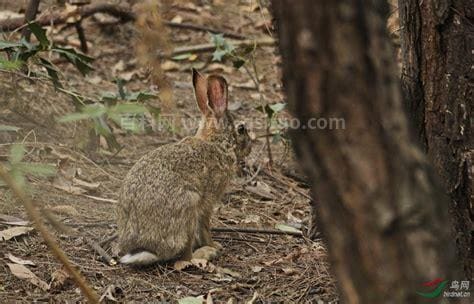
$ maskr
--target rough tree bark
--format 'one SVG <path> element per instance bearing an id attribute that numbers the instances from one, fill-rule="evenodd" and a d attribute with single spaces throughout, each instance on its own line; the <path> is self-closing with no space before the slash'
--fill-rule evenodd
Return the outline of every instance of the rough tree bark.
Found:
<path id="1" fill-rule="evenodd" d="M 302 167 L 310 180 L 313 192 L 318 196 L 319 225 L 328 244 L 330 257 L 344 303 L 416 303 L 424 301 L 415 292 L 421 283 L 436 278 L 456 278 L 455 269 L 451 267 L 455 263 L 454 244 L 451 239 L 447 208 L 447 198 L 437 182 L 423 153 L 411 140 L 403 105 L 392 51 L 386 28 L 387 3 L 378 0 L 366 1 L 351 0 L 337 1 L 311 0 L 274 0 L 273 4 L 280 40 L 280 50 L 283 57 L 283 80 L 291 112 L 305 124 L 312 118 L 344 118 L 345 129 L 314 129 L 302 127 L 293 133 L 294 146 Z"/>
<path id="2" fill-rule="evenodd" d="M 473 94 L 474 80 L 474 0 L 399 0 L 403 65 L 402 80 L 405 103 L 412 114 L 417 136 L 433 162 L 437 171 L 441 175 L 445 188 L 451 199 L 451 209 L 454 216 L 454 222 L 458 252 L 467 278 L 472 278 L 474 267 L 474 177 L 474 139 L 472 133 L 474 98 Z"/>

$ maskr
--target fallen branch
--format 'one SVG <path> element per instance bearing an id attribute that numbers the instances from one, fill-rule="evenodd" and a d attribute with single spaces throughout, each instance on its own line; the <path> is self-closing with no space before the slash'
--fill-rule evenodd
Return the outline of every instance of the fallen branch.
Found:
<path id="1" fill-rule="evenodd" d="M 199 31 L 210 32 L 216 34 L 223 34 L 223 36 L 230 38 L 242 40 L 240 39 L 246 39 L 243 35 L 230 31 L 214 29 L 213 28 L 204 26 L 187 23 L 180 23 L 169 21 L 164 21 L 163 23 L 167 26 L 176 28 L 189 29 Z"/>
<path id="2" fill-rule="evenodd" d="M 216 48 L 215 44 L 211 43 L 205 43 L 207 44 L 202 44 L 175 48 L 171 53 L 170 56 L 174 56 L 187 53 L 200 53 L 212 51 Z M 272 46 L 276 44 L 276 42 L 273 38 L 266 37 L 258 39 L 251 39 L 233 42 L 233 46 L 238 47 L 251 46 L 255 45 L 256 46 Z"/>
<path id="3" fill-rule="evenodd" d="M 80 7 L 75 11 L 64 13 L 54 13 L 50 15 L 43 16 L 35 21 L 42 26 L 54 24 L 62 24 L 67 23 L 69 18 L 74 17 L 79 19 L 83 19 L 98 13 L 105 13 L 117 18 L 122 22 L 135 21 L 137 16 L 132 12 L 128 6 L 105 3 L 101 3 L 97 4 L 93 4 Z M 221 33 L 226 37 L 236 39 L 246 39 L 243 35 L 230 31 L 215 29 L 209 27 L 187 23 L 180 23 L 169 21 L 164 21 L 163 24 L 170 27 L 217 33 Z M 25 25 L 25 18 L 19 17 L 21 18 L 13 18 L 4 20 L 0 20 L 0 31 L 13 31 Z M 29 20 L 33 20 L 34 16 L 28 19 Z"/>
<path id="4" fill-rule="evenodd" d="M 302 232 L 298 231 L 285 231 L 273 229 L 264 229 L 252 228 L 230 227 L 215 227 L 210 230 L 214 232 L 228 232 L 249 233 L 260 234 L 283 235 L 290 235 L 300 237 L 304 236 Z M 109 237 L 100 242 L 101 245 L 103 245 L 113 241 L 118 238 L 118 234 L 114 233 Z"/>
<path id="5" fill-rule="evenodd" d="M 61 24 L 68 23 L 68 18 L 78 18 L 83 19 L 98 13 L 105 13 L 120 19 L 123 22 L 134 21 L 136 17 L 130 10 L 128 6 L 105 3 L 100 3 L 78 7 L 77 10 L 69 12 L 54 13 L 50 15 L 43 16 L 35 20 L 39 25 L 44 26 L 55 24 Z M 4 20 L 0 20 L 0 31 L 6 32 L 9 31 L 13 31 L 21 27 L 25 24 L 23 16 L 18 18 L 13 18 Z"/>
<path id="6" fill-rule="evenodd" d="M 211 228 L 211 231 L 216 232 L 230 232 L 249 233 L 262 234 L 283 235 L 289 235 L 301 237 L 303 236 L 303 233 L 299 231 L 285 231 L 273 229 L 265 229 L 251 228 L 229 227 L 214 227 L 216 228 Z"/>
<path id="7" fill-rule="evenodd" d="M 72 265 L 67 257 L 41 220 L 40 212 L 35 208 L 33 203 L 30 198 L 14 181 L 4 166 L 0 164 L 0 176 L 18 198 L 22 202 L 29 217 L 36 229 L 41 235 L 54 256 L 63 264 L 67 272 L 76 283 L 90 303 L 99 303 L 99 298 L 95 292 L 86 282 L 84 278 Z"/>
<path id="8" fill-rule="evenodd" d="M 72 237 L 78 238 L 77 232 L 73 229 L 68 226 L 65 226 L 62 222 L 58 221 L 50 211 L 45 209 L 41 209 L 41 212 L 43 215 L 54 228 L 61 233 L 65 234 Z M 106 262 L 108 265 L 113 266 L 117 264 L 117 261 L 113 258 L 102 248 L 100 244 L 90 239 L 83 237 L 83 241 L 89 245 L 95 252 L 101 256 L 102 260 Z M 87 225 L 83 225 L 80 227 L 84 227 Z"/>

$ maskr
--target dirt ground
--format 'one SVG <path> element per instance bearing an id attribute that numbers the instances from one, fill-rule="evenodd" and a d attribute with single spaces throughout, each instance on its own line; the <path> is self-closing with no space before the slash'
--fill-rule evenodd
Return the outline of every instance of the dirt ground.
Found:
<path id="1" fill-rule="evenodd" d="M 26 148 L 25 161 L 51 164 L 59 168 L 56 176 L 44 178 L 28 176 L 30 191 L 38 207 L 46 210 L 59 221 L 74 230 L 74 236 L 58 233 L 50 226 L 61 247 L 105 302 L 135 303 L 164 301 L 171 302 L 187 297 L 205 296 L 208 303 L 322 303 L 338 301 L 334 282 L 329 273 L 325 247 L 322 243 L 296 236 L 239 232 L 214 232 L 212 236 L 224 246 L 222 255 L 205 268 L 193 267 L 180 271 L 169 265 L 159 265 L 142 269 L 107 264 L 89 245 L 89 239 L 100 244 L 112 255 L 114 242 L 109 240 L 115 231 L 114 206 L 123 176 L 141 156 L 159 146 L 192 134 L 194 129 L 157 130 L 134 134 L 115 128 L 114 133 L 123 149 L 112 153 L 102 139 L 97 146 L 91 145 L 90 122 L 58 123 L 57 118 L 76 111 L 70 97 L 55 90 L 48 80 L 26 78 L 18 73 L 0 71 L 0 125 L 18 126 L 18 132 L 0 132 L 0 161 L 7 160 L 12 143 L 23 143 Z M 256 139 L 252 153 L 247 160 L 247 175 L 234 180 L 222 203 L 215 207 L 212 227 L 226 227 L 274 229 L 277 224 L 289 225 L 306 233 L 310 217 L 308 188 L 300 178 L 287 144 L 281 142 L 271 143 L 273 165 L 269 166 L 269 159 L 265 145 L 265 128 L 252 129 Z M 86 19 L 83 25 L 89 45 L 89 55 L 95 57 L 94 70 L 85 79 L 74 68 L 62 61 L 56 62 L 63 74 L 65 87 L 86 96 L 93 96 L 116 90 L 115 77 L 126 78 L 126 89 L 132 91 L 160 89 L 160 83 L 154 83 L 148 68 L 140 65 L 135 51 L 137 31 L 133 23 L 110 23 L 111 17 L 101 16 Z M 0 303 L 48 302 L 53 303 L 81 303 L 85 301 L 75 284 L 65 278 L 61 265 L 51 254 L 41 237 L 34 230 L 29 233 L 0 243 Z M 209 53 L 200 53 L 192 60 L 171 61 L 163 59 L 159 62 L 173 90 L 173 103 L 164 106 L 159 100 L 151 101 L 167 115 L 193 118 L 197 115 L 191 83 L 190 67 L 194 66 L 204 73 L 219 73 L 225 76 L 230 85 L 231 106 L 236 117 L 247 122 L 264 120 L 264 115 L 255 109 L 262 101 L 249 76 L 243 68 L 235 70 L 230 62 L 216 64 Z M 272 18 L 267 9 L 256 1 L 208 1 L 176 1 L 167 7 L 164 18 L 236 32 L 247 38 L 276 36 L 268 27 Z M 255 56 L 263 101 L 271 104 L 283 101 L 279 67 L 280 60 L 275 47 L 264 46 L 257 49 Z M 17 220 L 28 220 L 24 210 L 6 187 L 0 186 L 0 231 L 10 228 L 30 226 Z M 167 28 L 169 48 L 210 42 L 208 33 L 189 29 Z M 12 263 L 11 256 L 31 261 L 35 265 L 26 265 L 47 287 L 14 276 L 7 264 Z M 59 32 L 59 26 L 50 35 L 71 45 L 77 44 L 76 32 L 72 26 Z M 1 5 L 0 10 L 18 11 L 23 1 Z M 19 39 L 15 33 L 0 38 Z M 47 1 L 41 9 L 44 14 L 49 7 Z"/>

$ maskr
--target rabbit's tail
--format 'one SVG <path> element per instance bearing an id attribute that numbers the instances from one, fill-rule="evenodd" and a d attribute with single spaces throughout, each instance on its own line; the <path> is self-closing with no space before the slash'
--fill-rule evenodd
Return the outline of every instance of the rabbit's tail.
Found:
<path id="1" fill-rule="evenodd" d="M 150 252 L 146 251 L 141 251 L 143 252 L 139 252 L 132 254 L 127 254 L 123 256 L 120 258 L 120 262 L 123 264 L 142 266 L 149 265 L 158 262 L 159 260 L 158 256 Z"/>

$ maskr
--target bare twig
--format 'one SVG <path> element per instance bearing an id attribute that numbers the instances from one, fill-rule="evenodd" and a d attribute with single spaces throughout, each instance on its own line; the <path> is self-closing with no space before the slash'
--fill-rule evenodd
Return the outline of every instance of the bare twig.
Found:
<path id="1" fill-rule="evenodd" d="M 249 233 L 262 234 L 283 235 L 289 235 L 301 237 L 303 236 L 303 233 L 299 231 L 285 231 L 273 229 L 265 229 L 251 228 L 229 227 L 214 227 L 216 228 L 211 228 L 211 231 L 216 232 L 232 232 Z"/>
<path id="2" fill-rule="evenodd" d="M 37 14 L 40 1 L 41 0 L 30 0 L 30 1 L 26 10 L 24 20 L 24 24 L 28 24 L 31 21 L 35 19 Z M 29 42 L 30 40 L 31 32 L 28 27 L 24 27 L 22 31 L 22 36 L 25 40 Z"/>
<path id="3" fill-rule="evenodd" d="M 52 24 L 66 24 L 69 17 L 81 17 L 78 19 L 83 19 L 93 15 L 96 13 L 105 13 L 113 16 L 119 18 L 121 22 L 134 21 L 136 20 L 136 15 L 132 12 L 128 6 L 103 3 L 93 4 L 80 7 L 76 11 L 64 13 L 56 13 L 39 18 L 36 22 L 42 26 L 46 26 Z M 245 39 L 245 36 L 231 31 L 216 29 L 209 27 L 187 23 L 178 23 L 170 21 L 165 21 L 164 24 L 169 27 L 179 28 L 216 33 L 221 33 L 226 37 L 236 39 Z M 25 25 L 25 20 L 30 21 L 34 20 L 36 15 L 36 10 L 35 14 L 28 18 L 13 18 L 6 20 L 0 20 L 0 31 L 12 31 Z M 30 2 L 39 2 L 39 0 L 33 0 Z"/>
<path id="4" fill-rule="evenodd" d="M 87 42 L 85 34 L 81 21 L 79 21 L 75 23 L 75 27 L 78 34 L 79 42 L 80 40 L 81 51 L 87 54 L 88 50 Z"/>
<path id="5" fill-rule="evenodd" d="M 177 48 L 172 51 L 170 55 L 174 56 L 187 53 L 199 53 L 212 51 L 216 48 L 215 44 L 211 43 L 205 43 L 207 44 L 202 44 Z M 255 39 L 251 39 L 233 42 L 232 44 L 236 47 L 249 46 L 253 45 L 262 46 L 271 46 L 275 45 L 276 41 L 271 38 L 265 37 L 263 38 Z"/>
<path id="6" fill-rule="evenodd" d="M 43 215 L 54 228 L 61 233 L 77 238 L 78 236 L 77 231 L 65 225 L 54 217 L 54 216 L 50 211 L 45 209 L 41 209 L 41 212 Z M 83 241 L 89 245 L 94 251 L 102 257 L 103 261 L 105 261 L 108 265 L 113 266 L 117 264 L 117 261 L 110 256 L 99 244 L 89 238 L 83 237 Z M 87 225 L 81 225 L 81 227 L 85 227 Z"/>
<path id="7" fill-rule="evenodd" d="M 98 254 L 99 254 L 104 261 L 105 262 L 109 265 L 112 266 L 117 265 L 117 261 L 106 252 L 99 244 L 92 240 L 88 238 L 84 237 L 83 240 Z"/>
<path id="8" fill-rule="evenodd" d="M 61 24 L 68 23 L 68 19 L 71 17 L 82 19 L 93 15 L 97 13 L 105 13 L 118 18 L 123 22 L 134 21 L 136 17 L 130 10 L 128 6 L 105 3 L 101 3 L 97 4 L 93 4 L 80 7 L 76 10 L 71 12 L 61 12 L 43 16 L 35 20 L 40 26 L 47 26 L 53 24 Z M 5 20 L 0 20 L 0 31 L 12 31 L 24 25 L 25 21 L 23 17 L 13 18 Z"/>
<path id="9" fill-rule="evenodd" d="M 192 29 L 192 30 L 209 32 L 217 34 L 221 33 L 222 34 L 226 37 L 240 40 L 246 38 L 243 35 L 230 31 L 215 29 L 209 27 L 198 25 L 187 23 L 178 23 L 170 21 L 165 21 L 164 24 L 170 27 L 188 29 Z"/>
<path id="10" fill-rule="evenodd" d="M 54 256 L 63 264 L 67 272 L 76 283 L 90 303 L 99 303 L 99 298 L 95 292 L 87 283 L 84 278 L 72 265 L 70 261 L 43 223 L 39 212 L 35 207 L 29 196 L 22 190 L 12 178 L 4 166 L 0 164 L 0 176 L 18 198 L 22 202 L 29 217 L 36 229 L 41 235 Z"/>

